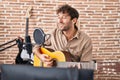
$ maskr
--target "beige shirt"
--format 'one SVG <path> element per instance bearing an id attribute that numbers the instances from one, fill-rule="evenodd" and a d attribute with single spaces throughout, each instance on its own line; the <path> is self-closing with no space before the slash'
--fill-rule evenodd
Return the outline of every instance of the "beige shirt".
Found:
<path id="1" fill-rule="evenodd" d="M 46 47 L 50 48 L 56 51 L 56 50 L 59 51 L 66 51 L 70 53 L 67 53 L 72 55 L 71 57 L 71 61 L 77 62 L 82 61 L 91 61 L 92 59 L 92 43 L 90 37 L 89 37 L 84 33 L 79 30 L 77 30 L 77 32 L 75 36 L 69 41 L 68 42 L 65 36 L 60 30 L 56 29 L 55 30 L 54 29 L 50 35 L 49 39 L 46 39 L 48 40 L 44 43 L 47 45 Z"/>

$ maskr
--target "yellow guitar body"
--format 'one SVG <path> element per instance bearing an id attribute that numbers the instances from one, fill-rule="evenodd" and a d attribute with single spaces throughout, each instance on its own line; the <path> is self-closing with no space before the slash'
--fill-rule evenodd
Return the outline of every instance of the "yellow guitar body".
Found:
<path id="1" fill-rule="evenodd" d="M 40 46 L 40 51 L 42 54 L 46 54 L 52 58 L 57 60 L 59 62 L 65 62 L 66 60 L 64 54 L 60 51 L 51 52 L 45 48 L 41 47 Z M 42 63 L 39 58 L 35 55 L 34 56 L 34 66 L 42 66 Z M 45 67 L 44 63 L 43 66 Z"/>

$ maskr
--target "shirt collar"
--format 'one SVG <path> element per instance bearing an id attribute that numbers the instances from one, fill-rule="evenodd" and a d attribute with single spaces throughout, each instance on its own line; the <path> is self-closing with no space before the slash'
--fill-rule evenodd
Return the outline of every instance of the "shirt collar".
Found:
<path id="1" fill-rule="evenodd" d="M 79 28 L 76 26 L 77 31 L 75 35 L 74 35 L 72 39 L 79 39 L 80 37 L 81 32 Z M 64 35 L 62 31 L 60 30 L 58 31 L 62 32 L 60 33 Z"/>

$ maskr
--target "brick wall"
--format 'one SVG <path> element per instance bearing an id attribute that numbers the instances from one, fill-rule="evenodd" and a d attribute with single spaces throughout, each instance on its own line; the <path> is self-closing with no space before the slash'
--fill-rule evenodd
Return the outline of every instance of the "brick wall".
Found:
<path id="1" fill-rule="evenodd" d="M 78 24 L 81 30 L 85 32 L 91 37 L 93 44 L 93 59 L 98 60 L 96 61 L 107 60 L 113 60 L 120 61 L 120 0 L 1 0 L 0 3 L 0 44 L 2 44 L 10 40 L 17 38 L 17 36 L 20 36 L 24 38 L 25 34 L 26 20 L 25 13 L 26 15 L 26 9 L 30 6 L 34 7 L 31 13 L 31 16 L 29 20 L 29 35 L 31 36 L 32 40 L 33 44 L 34 43 L 33 38 L 33 32 L 35 28 L 39 28 L 40 27 L 45 31 L 51 30 L 55 25 L 56 27 L 56 14 L 55 10 L 59 7 L 58 6 L 65 4 L 68 4 L 74 7 L 79 11 L 80 15 L 79 19 Z M 8 49 L 4 51 L 0 52 L 0 64 L 10 64 L 14 63 L 14 60 L 18 52 L 18 50 L 17 46 L 15 46 L 13 47 Z M 96 73 L 95 78 L 97 80 L 118 80 L 120 79 L 119 74 L 120 76 L 120 73 L 115 75 L 111 75 L 111 78 L 109 74 L 104 74 L 104 75 Z"/>

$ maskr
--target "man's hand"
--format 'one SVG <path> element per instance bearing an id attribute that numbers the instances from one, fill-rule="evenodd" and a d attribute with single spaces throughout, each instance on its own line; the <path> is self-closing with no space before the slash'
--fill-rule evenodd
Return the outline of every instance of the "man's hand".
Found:
<path id="1" fill-rule="evenodd" d="M 51 57 L 46 54 L 42 54 L 39 56 L 45 67 L 52 67 L 53 65 L 53 61 Z"/>
<path id="2" fill-rule="evenodd" d="M 37 55 L 38 58 L 42 61 L 46 68 L 47 67 L 52 67 L 53 65 L 53 59 L 49 56 L 46 54 L 44 54 L 40 53 L 40 45 L 35 45 L 33 49 L 33 53 Z"/>
<path id="3" fill-rule="evenodd" d="M 39 54 L 41 54 L 40 51 L 40 45 L 35 45 L 33 48 L 33 53 L 37 55 L 39 58 Z"/>
<path id="4" fill-rule="evenodd" d="M 82 69 L 82 65 L 78 63 L 79 64 L 69 65 L 70 68 L 75 68 Z"/>

